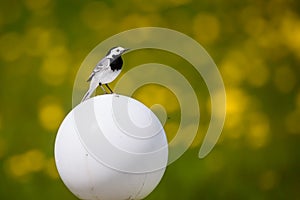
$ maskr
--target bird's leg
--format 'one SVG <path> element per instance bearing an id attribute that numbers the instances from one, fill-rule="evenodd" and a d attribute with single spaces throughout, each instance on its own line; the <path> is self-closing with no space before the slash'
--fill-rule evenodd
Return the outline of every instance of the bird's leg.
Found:
<path id="1" fill-rule="evenodd" d="M 99 85 L 105 94 L 107 94 L 106 90 L 104 88 L 100 82 Z"/>
<path id="2" fill-rule="evenodd" d="M 111 93 L 114 93 L 111 89 L 108 84 L 105 84 L 108 89 L 109 89 Z"/>

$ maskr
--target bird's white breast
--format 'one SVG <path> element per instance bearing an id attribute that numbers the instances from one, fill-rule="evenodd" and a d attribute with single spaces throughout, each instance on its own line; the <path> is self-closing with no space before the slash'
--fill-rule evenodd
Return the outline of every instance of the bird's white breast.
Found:
<path id="1" fill-rule="evenodd" d="M 121 70 L 116 70 L 114 71 L 110 69 L 106 69 L 108 70 L 101 71 L 100 73 L 96 73 L 94 78 L 100 82 L 102 84 L 106 84 L 111 82 L 120 74 Z"/>

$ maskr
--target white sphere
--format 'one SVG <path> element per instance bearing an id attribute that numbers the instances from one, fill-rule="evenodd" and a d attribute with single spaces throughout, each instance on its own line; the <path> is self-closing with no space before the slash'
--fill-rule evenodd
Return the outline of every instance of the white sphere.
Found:
<path id="1" fill-rule="evenodd" d="M 168 145 L 164 130 L 161 124 L 153 112 L 137 100 L 121 95 L 111 94 L 97 96 L 86 101 L 80 104 L 71 111 L 66 117 L 59 128 L 55 143 L 55 160 L 57 168 L 61 178 L 70 191 L 80 199 L 97 200 L 95 199 L 111 200 L 140 199 L 144 198 L 153 191 L 160 181 L 167 165 L 168 155 Z"/>

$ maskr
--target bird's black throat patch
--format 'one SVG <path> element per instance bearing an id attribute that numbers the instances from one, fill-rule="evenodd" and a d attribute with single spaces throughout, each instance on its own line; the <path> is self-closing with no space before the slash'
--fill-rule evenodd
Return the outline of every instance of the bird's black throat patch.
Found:
<path id="1" fill-rule="evenodd" d="M 113 60 L 110 64 L 111 70 L 115 71 L 116 69 L 117 71 L 121 69 L 123 64 L 123 61 L 120 55 L 117 59 Z"/>

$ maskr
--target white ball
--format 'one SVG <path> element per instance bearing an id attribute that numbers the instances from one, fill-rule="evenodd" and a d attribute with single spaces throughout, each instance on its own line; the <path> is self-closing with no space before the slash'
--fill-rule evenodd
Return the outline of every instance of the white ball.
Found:
<path id="1" fill-rule="evenodd" d="M 111 200 L 140 199 L 144 198 L 153 191 L 160 181 L 167 165 L 168 155 L 168 145 L 165 133 L 161 124 L 153 112 L 140 102 L 132 98 L 120 95 L 111 94 L 97 96 L 86 101 L 80 104 L 71 111 L 66 117 L 59 128 L 55 143 L 55 160 L 57 168 L 61 178 L 70 191 L 79 198 L 92 200 L 96 199 Z"/>

